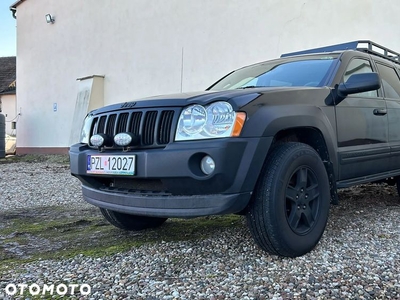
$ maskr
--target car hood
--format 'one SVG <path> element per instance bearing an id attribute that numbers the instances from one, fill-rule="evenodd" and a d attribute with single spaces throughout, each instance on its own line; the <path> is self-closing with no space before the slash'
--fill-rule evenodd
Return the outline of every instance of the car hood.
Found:
<path id="1" fill-rule="evenodd" d="M 252 101 L 256 99 L 261 95 L 289 90 L 321 89 L 322 88 L 304 87 L 259 87 L 261 88 L 241 89 L 218 91 L 203 91 L 156 96 L 138 99 L 133 101 L 109 105 L 98 109 L 91 113 L 96 114 L 113 111 L 129 109 L 136 109 L 158 107 L 182 107 L 193 104 L 205 105 L 217 101 L 228 101 L 233 107 L 235 111 L 248 104 Z"/>

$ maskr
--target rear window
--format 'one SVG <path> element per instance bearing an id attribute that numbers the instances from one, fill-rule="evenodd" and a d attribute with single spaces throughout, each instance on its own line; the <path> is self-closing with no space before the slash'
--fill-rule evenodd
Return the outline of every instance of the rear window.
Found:
<path id="1" fill-rule="evenodd" d="M 325 85 L 328 76 L 333 65 L 337 58 L 332 56 L 322 57 L 309 59 L 305 59 L 293 61 L 278 61 L 270 62 L 254 65 L 237 70 L 225 77 L 209 89 L 211 90 L 225 90 L 258 87 L 295 86 L 309 86 L 316 87 Z"/>

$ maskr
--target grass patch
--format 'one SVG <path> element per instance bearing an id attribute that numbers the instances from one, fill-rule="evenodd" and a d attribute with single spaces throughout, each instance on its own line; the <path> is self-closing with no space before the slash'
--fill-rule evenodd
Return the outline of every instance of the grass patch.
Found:
<path id="1" fill-rule="evenodd" d="M 70 258 L 80 254 L 92 257 L 99 257 L 124 252 L 134 247 L 138 247 L 145 244 L 161 242 L 162 241 L 173 242 L 204 239 L 221 233 L 224 229 L 234 227 L 243 226 L 242 218 L 236 215 L 218 216 L 211 216 L 193 219 L 175 219 L 169 220 L 160 227 L 136 232 L 120 230 L 105 221 L 97 208 L 92 208 L 79 210 L 59 207 L 47 207 L 23 210 L 4 213 L 0 213 L 0 219 L 4 220 L 0 227 L 0 274 L 10 268 L 17 269 L 23 263 L 47 259 L 61 259 Z"/>

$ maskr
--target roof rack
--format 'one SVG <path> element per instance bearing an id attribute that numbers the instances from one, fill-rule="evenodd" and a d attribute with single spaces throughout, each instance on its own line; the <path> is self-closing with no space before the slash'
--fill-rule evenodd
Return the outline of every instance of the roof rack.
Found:
<path id="1" fill-rule="evenodd" d="M 303 54 L 319 53 L 324 52 L 342 51 L 345 50 L 356 50 L 372 54 L 389 60 L 398 64 L 400 64 L 400 54 L 390 49 L 368 40 L 361 40 L 339 44 L 323 47 L 294 52 L 282 54 L 281 57 L 285 57 Z"/>

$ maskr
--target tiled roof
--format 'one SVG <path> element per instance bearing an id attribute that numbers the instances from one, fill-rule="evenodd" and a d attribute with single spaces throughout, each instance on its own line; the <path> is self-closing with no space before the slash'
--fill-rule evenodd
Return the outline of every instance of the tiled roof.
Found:
<path id="1" fill-rule="evenodd" d="M 16 57 L 14 56 L 12 57 L 0 57 L 0 94 L 15 94 L 16 84 L 15 86 L 16 76 Z"/>

